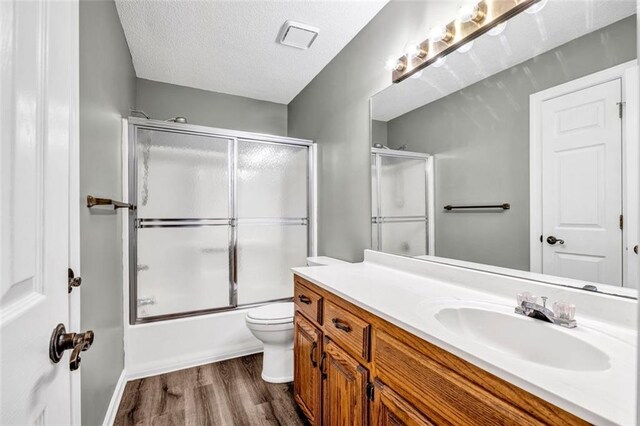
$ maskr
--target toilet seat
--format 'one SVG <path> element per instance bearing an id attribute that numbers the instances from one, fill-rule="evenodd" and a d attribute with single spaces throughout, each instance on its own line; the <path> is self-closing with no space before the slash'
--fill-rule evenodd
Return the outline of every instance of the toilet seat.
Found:
<path id="1" fill-rule="evenodd" d="M 285 302 L 283 303 L 273 303 L 249 310 L 246 316 L 247 323 L 262 325 L 271 325 L 288 324 L 293 322 L 294 314 L 294 302 Z"/>

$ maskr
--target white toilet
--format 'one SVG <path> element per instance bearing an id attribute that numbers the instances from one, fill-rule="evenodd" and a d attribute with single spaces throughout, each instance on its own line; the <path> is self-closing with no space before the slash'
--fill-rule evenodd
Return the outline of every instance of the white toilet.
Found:
<path id="1" fill-rule="evenodd" d="M 293 322 L 294 312 L 294 302 L 284 302 L 265 305 L 251 310 L 246 314 L 246 324 L 253 335 L 264 344 L 262 379 L 267 382 L 274 383 L 289 382 L 293 380 L 293 346 L 294 326 Z"/>
<path id="2" fill-rule="evenodd" d="M 262 379 L 267 382 L 274 383 L 281 383 L 293 381 L 293 368 L 294 302 L 283 302 L 265 305 L 249 310 L 245 318 L 247 326 L 253 335 L 264 344 Z M 320 266 L 347 262 L 323 256 L 306 258 L 308 266 Z"/>

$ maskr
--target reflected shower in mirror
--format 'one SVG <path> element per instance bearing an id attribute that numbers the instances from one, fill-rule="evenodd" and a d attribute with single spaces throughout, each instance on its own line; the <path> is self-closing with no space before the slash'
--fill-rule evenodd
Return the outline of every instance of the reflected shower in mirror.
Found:
<path id="1" fill-rule="evenodd" d="M 382 251 L 475 267 L 523 276 L 544 281 L 579 286 L 594 285 L 603 291 L 635 296 L 639 278 L 637 253 L 638 235 L 638 70 L 636 56 L 636 5 L 634 1 L 550 1 L 537 14 L 522 13 L 512 18 L 499 35 L 485 34 L 475 40 L 471 48 L 450 53 L 442 66 L 429 65 L 420 74 L 384 89 L 372 98 L 372 247 Z"/>

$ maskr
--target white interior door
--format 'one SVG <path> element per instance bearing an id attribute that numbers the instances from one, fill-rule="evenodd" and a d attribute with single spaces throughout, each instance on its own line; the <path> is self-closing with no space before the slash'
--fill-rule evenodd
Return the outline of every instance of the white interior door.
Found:
<path id="1" fill-rule="evenodd" d="M 77 82 L 77 44 L 73 42 L 77 19 L 77 2 L 49 2 L 37 1 L 0 1 L 0 52 L 2 63 L 0 74 L 1 109 L 0 118 L 1 145 L 0 156 L 1 195 L 0 218 L 1 233 L 0 260 L 1 264 L 0 313 L 0 425 L 70 424 L 70 372 L 67 353 L 59 364 L 54 364 L 49 358 L 49 341 L 54 328 L 59 322 L 69 326 L 69 298 L 67 288 L 69 209 L 69 141 L 76 123 L 72 115 L 76 107 L 75 86 Z"/>
<path id="2" fill-rule="evenodd" d="M 542 260 L 543 273 L 547 274 L 614 285 L 622 286 L 622 232 L 620 226 L 620 216 L 622 212 L 622 128 L 618 105 L 621 100 L 621 80 L 617 79 L 545 101 L 542 105 L 542 218 L 543 241 Z"/>

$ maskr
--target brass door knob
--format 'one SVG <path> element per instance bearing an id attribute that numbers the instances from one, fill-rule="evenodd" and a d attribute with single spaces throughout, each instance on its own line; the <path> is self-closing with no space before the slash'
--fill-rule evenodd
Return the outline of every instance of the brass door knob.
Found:
<path id="1" fill-rule="evenodd" d="M 58 363 L 62 358 L 64 351 L 73 349 L 70 361 L 70 368 L 73 372 L 80 366 L 80 352 L 88 350 L 91 346 L 94 340 L 94 332 L 91 330 L 81 333 L 66 333 L 66 327 L 62 324 L 58 324 L 54 330 L 51 337 L 49 347 L 49 357 L 53 363 Z"/>

